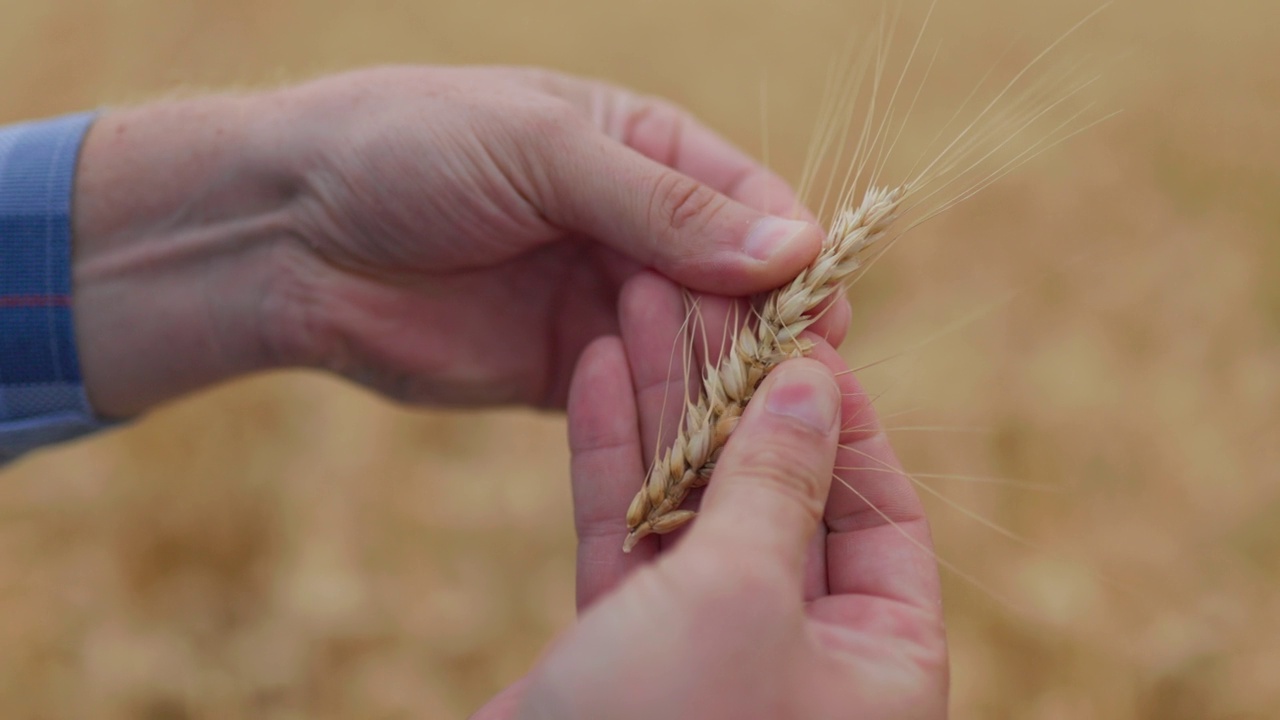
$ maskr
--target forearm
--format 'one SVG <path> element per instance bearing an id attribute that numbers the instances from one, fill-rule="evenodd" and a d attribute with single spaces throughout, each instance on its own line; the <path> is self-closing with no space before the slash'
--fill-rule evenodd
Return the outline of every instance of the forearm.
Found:
<path id="1" fill-rule="evenodd" d="M 83 380 L 92 407 L 102 417 L 130 417 L 177 395 L 282 362 L 268 326 L 280 274 L 298 243 L 290 222 L 298 185 L 276 142 L 276 118 L 265 96 L 215 96 L 103 113 L 86 136 L 76 177 L 73 208 L 73 307 Z"/>

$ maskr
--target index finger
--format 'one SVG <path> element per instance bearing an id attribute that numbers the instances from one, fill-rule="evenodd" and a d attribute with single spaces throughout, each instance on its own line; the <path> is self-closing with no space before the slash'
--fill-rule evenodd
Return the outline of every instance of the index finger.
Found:
<path id="1" fill-rule="evenodd" d="M 679 106 L 664 99 L 639 94 L 606 83 L 557 75 L 543 78 L 551 91 L 582 108 L 605 134 L 645 156 L 693 178 L 730 197 L 761 212 L 810 221 L 815 219 L 800 203 L 789 183 Z"/>

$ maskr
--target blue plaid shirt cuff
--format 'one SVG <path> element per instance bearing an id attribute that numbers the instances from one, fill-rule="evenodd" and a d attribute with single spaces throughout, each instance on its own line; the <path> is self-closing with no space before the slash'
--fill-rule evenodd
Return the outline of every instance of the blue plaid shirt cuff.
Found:
<path id="1" fill-rule="evenodd" d="M 71 301 L 71 208 L 73 184 L 79 151 L 94 114 L 84 114 L 0 128 L 0 464 L 38 446 L 71 439 L 105 426 L 93 414 L 84 392 L 75 343 Z"/>

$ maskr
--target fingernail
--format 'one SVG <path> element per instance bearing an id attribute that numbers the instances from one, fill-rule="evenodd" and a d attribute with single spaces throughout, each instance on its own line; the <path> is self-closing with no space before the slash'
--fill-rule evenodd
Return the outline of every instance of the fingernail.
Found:
<path id="1" fill-rule="evenodd" d="M 767 216 L 754 222 L 749 230 L 744 243 L 744 248 L 748 255 L 759 260 L 768 261 L 778 254 L 781 250 L 795 242 L 803 233 L 810 230 L 811 224 L 803 221 L 789 220 L 771 216 Z"/>
<path id="2" fill-rule="evenodd" d="M 775 371 L 775 377 L 765 400 L 765 409 L 773 415 L 790 417 L 820 433 L 825 433 L 833 426 L 839 407 L 839 392 L 829 376 L 813 368 L 784 366 Z"/>

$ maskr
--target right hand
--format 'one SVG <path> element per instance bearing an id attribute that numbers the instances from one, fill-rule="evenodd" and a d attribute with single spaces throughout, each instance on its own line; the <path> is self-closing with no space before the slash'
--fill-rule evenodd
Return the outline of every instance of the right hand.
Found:
<path id="1" fill-rule="evenodd" d="M 524 680 L 485 708 L 476 718 L 655 718 L 796 720 L 842 718 L 943 718 L 947 711 L 948 666 L 937 569 L 922 508 L 862 390 L 837 353 L 820 339 L 811 358 L 785 362 L 766 378 L 720 457 L 697 519 L 682 537 L 647 537 L 630 556 L 621 553 L 625 509 L 640 483 L 652 444 L 642 428 L 654 428 L 663 412 L 660 396 L 633 392 L 633 378 L 645 385 L 680 377 L 682 368 L 668 369 L 667 353 L 649 342 L 632 345 L 611 337 L 593 343 L 581 360 L 569 401 L 575 507 L 579 538 L 579 621 Z M 624 293 L 624 334 L 629 313 L 652 318 L 678 306 L 672 285 L 652 276 L 637 278 Z M 853 488 L 831 484 L 833 472 Z"/>

